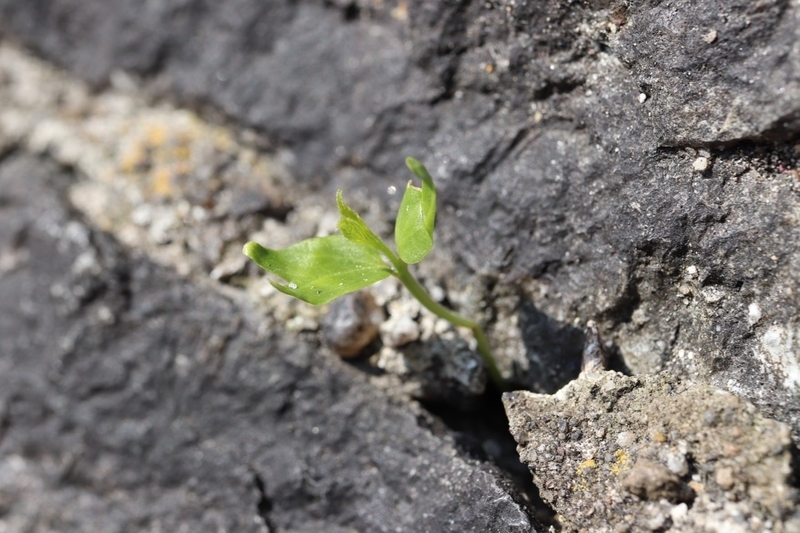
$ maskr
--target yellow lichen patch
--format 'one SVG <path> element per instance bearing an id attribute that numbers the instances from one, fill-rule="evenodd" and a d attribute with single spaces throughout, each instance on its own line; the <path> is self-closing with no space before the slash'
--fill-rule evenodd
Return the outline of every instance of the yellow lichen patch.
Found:
<path id="1" fill-rule="evenodd" d="M 584 470 L 587 469 L 592 468 L 592 469 L 597 467 L 597 462 L 593 459 L 588 459 L 579 464 L 577 470 L 578 474 L 583 474 Z"/>
<path id="2" fill-rule="evenodd" d="M 663 443 L 667 442 L 667 438 L 665 434 L 659 431 L 658 431 L 654 433 L 653 432 L 652 439 L 654 442 Z"/>
<path id="3" fill-rule="evenodd" d="M 135 144 L 122 153 L 119 162 L 119 167 L 120 171 L 126 174 L 130 174 L 136 171 L 138 167 L 144 163 L 146 155 L 144 150 L 140 144 Z"/>
<path id="4" fill-rule="evenodd" d="M 216 149 L 222 152 L 227 152 L 231 150 L 233 146 L 233 140 L 229 132 L 221 128 L 216 128 L 213 133 L 213 144 Z"/>
<path id="5" fill-rule="evenodd" d="M 172 158 L 180 161 L 187 160 L 191 157 L 192 153 L 190 146 L 186 144 L 180 144 L 173 149 L 172 154 Z"/>
<path id="6" fill-rule="evenodd" d="M 169 197 L 173 195 L 172 173 L 167 168 L 163 168 L 154 169 L 151 179 L 151 187 L 154 194 L 163 197 Z"/>
<path id="7" fill-rule="evenodd" d="M 167 140 L 167 134 L 166 129 L 163 124 L 158 124 L 149 128 L 147 135 L 147 144 L 152 147 L 159 147 L 165 144 Z"/>
<path id="8" fill-rule="evenodd" d="M 575 490 L 588 491 L 590 486 L 586 478 L 587 471 L 590 471 L 597 468 L 597 462 L 593 459 L 587 459 L 578 465 L 576 472 L 578 476 L 578 480 L 575 486 Z"/>
<path id="9" fill-rule="evenodd" d="M 627 451 L 620 449 L 615 452 L 615 461 L 611 464 L 610 468 L 613 474 L 617 476 L 629 469 L 628 463 L 630 459 L 630 455 Z"/>

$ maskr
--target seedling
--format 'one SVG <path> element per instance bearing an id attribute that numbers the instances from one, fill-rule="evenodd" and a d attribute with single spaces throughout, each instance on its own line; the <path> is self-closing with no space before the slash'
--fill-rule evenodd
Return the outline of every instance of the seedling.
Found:
<path id="1" fill-rule="evenodd" d="M 342 234 L 308 239 L 281 250 L 268 249 L 254 242 L 248 242 L 242 251 L 264 270 L 283 279 L 285 283 L 269 280 L 277 290 L 314 305 L 322 305 L 344 295 L 369 286 L 392 275 L 398 278 L 420 303 L 436 315 L 458 326 L 469 328 L 473 333 L 490 377 L 500 390 L 505 390 L 505 384 L 493 357 L 484 332 L 479 323 L 457 314 L 433 300 L 410 272 L 409 265 L 419 263 L 433 249 L 433 237 L 436 209 L 436 190 L 431 177 L 425 167 L 418 161 L 408 156 L 406 163 L 410 171 L 422 181 L 421 189 L 409 181 L 398 212 L 395 228 L 396 253 L 373 232 L 356 212 L 344 203 L 341 189 L 337 193 L 337 202 L 340 215 L 338 227 Z"/>

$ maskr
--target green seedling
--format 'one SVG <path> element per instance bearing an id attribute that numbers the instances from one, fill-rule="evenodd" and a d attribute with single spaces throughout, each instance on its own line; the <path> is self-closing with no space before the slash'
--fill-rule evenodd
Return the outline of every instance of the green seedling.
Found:
<path id="1" fill-rule="evenodd" d="M 410 272 L 409 265 L 418 263 L 428 255 L 434 244 L 433 236 L 436 210 L 436 190 L 430 174 L 419 161 L 408 156 L 406 163 L 410 171 L 422 181 L 421 189 L 409 181 L 398 212 L 395 228 L 396 253 L 372 231 L 358 214 L 344 203 L 341 189 L 337 193 L 337 202 L 340 215 L 338 226 L 341 234 L 308 239 L 282 250 L 272 250 L 253 242 L 248 242 L 242 251 L 264 270 L 282 279 L 285 283 L 269 280 L 277 290 L 314 305 L 322 305 L 344 295 L 364 288 L 393 275 L 431 312 L 457 326 L 469 328 L 473 333 L 490 377 L 499 389 L 505 390 L 505 384 L 493 357 L 484 332 L 479 323 L 457 314 L 433 300 Z"/>

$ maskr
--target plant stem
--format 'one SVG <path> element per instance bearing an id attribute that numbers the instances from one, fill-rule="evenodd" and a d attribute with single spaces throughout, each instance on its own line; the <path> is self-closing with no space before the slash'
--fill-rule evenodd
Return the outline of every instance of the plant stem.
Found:
<path id="1" fill-rule="evenodd" d="M 389 257 L 396 270 L 395 275 L 420 303 L 436 315 L 458 326 L 469 328 L 472 332 L 477 342 L 477 349 L 485 364 L 488 373 L 495 386 L 501 391 L 506 391 L 508 388 L 497 366 L 484 332 L 479 323 L 457 314 L 433 300 L 430 296 L 410 272 L 407 264 L 396 257 Z"/>

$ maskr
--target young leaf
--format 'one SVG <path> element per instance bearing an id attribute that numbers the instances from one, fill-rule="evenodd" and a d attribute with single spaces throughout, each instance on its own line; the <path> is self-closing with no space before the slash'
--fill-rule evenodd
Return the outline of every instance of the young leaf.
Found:
<path id="1" fill-rule="evenodd" d="M 342 191 L 338 189 L 337 194 L 337 203 L 341 218 L 338 223 L 338 228 L 347 239 L 352 242 L 365 245 L 375 249 L 390 258 L 391 252 L 379 237 L 375 235 L 359 215 L 351 208 L 344 203 Z"/>
<path id="2" fill-rule="evenodd" d="M 395 227 L 395 238 L 399 256 L 405 262 L 411 264 L 419 262 L 429 253 L 433 246 L 433 234 L 436 210 L 436 191 L 431 177 L 424 166 L 415 159 L 408 157 L 406 163 L 409 169 L 422 180 L 422 188 L 417 188 L 410 180 L 400 206 Z"/>
<path id="3" fill-rule="evenodd" d="M 267 249 L 254 242 L 249 242 L 244 246 L 243 253 L 265 270 L 285 280 L 286 284 L 270 281 L 275 288 L 284 293 L 315 305 L 322 305 L 338 297 L 368 286 L 389 276 L 392 272 L 376 249 L 353 242 L 340 235 L 333 235 L 325 237 L 307 239 L 287 248 L 280 250 Z"/>

